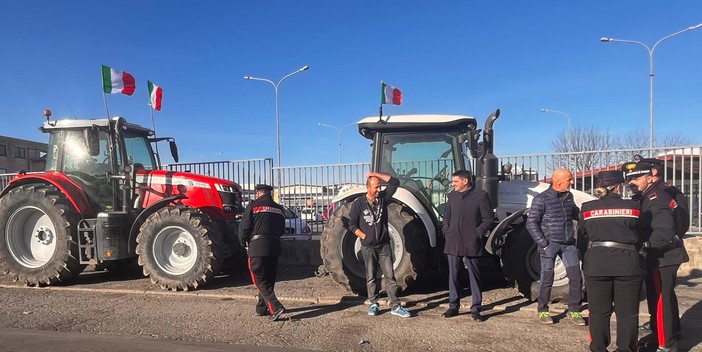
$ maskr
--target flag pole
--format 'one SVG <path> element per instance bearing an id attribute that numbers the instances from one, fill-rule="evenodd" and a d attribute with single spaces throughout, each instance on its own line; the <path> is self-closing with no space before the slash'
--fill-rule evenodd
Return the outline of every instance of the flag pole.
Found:
<path id="1" fill-rule="evenodd" d="M 383 102 L 384 87 L 384 83 L 381 79 L 381 101 L 379 109 L 379 123 L 384 124 L 384 121 L 382 120 L 383 112 L 383 106 L 384 100 Z"/>
<path id="2" fill-rule="evenodd" d="M 154 116 L 154 110 L 150 103 L 149 106 L 149 107 L 152 125 L 152 129 L 154 133 L 154 138 L 156 135 L 155 123 Z M 159 160 L 160 158 L 160 156 L 158 148 L 158 142 L 156 142 L 155 145 L 155 150 L 157 155 L 159 155 Z"/>
<path id="3" fill-rule="evenodd" d="M 109 120 L 110 116 L 107 101 L 105 92 L 103 90 L 102 96 L 103 94 L 103 99 L 106 111 L 107 117 Z"/>

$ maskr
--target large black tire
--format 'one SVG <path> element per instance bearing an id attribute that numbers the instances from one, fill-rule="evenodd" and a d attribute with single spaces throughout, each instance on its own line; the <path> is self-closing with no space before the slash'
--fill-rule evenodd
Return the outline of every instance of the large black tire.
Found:
<path id="1" fill-rule="evenodd" d="M 346 202 L 334 212 L 333 216 L 326 223 L 320 242 L 320 250 L 324 266 L 334 281 L 346 290 L 365 295 L 366 291 L 365 266 L 362 258 L 360 240 L 354 235 L 347 231 L 351 202 Z M 391 244 L 393 252 L 393 265 L 398 288 L 403 290 L 409 287 L 417 278 L 418 273 L 425 262 L 428 250 L 428 240 L 420 219 L 412 214 L 410 210 L 399 204 L 393 203 L 388 206 L 388 216 Z"/>
<path id="2" fill-rule="evenodd" d="M 144 275 L 150 277 L 152 283 L 159 285 L 163 290 L 183 290 L 196 289 L 212 280 L 219 271 L 221 263 L 222 235 L 214 222 L 205 214 L 196 209 L 183 206 L 174 206 L 161 209 L 148 217 L 141 227 L 137 240 L 136 252 L 138 256 L 138 262 L 143 268 Z"/>
<path id="3" fill-rule="evenodd" d="M 44 184 L 27 184 L 13 189 L 0 199 L 0 269 L 3 273 L 8 274 L 15 280 L 34 286 L 48 285 L 71 280 L 83 271 L 85 267 L 78 262 L 77 227 L 80 217 L 68 200 L 56 187 Z"/>
<path id="4" fill-rule="evenodd" d="M 502 251 L 501 259 L 502 269 L 508 281 L 525 297 L 533 301 L 537 300 L 540 275 L 540 257 L 536 245 L 525 226 L 524 222 L 516 226 L 508 235 Z M 554 282 L 551 294 L 551 301 L 560 301 L 567 300 L 569 288 L 564 266 L 558 257 L 554 269 Z"/>

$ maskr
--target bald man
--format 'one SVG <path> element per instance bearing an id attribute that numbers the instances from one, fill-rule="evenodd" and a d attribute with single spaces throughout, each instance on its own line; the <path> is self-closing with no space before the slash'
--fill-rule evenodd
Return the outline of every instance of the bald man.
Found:
<path id="1" fill-rule="evenodd" d="M 573 223 L 579 216 L 579 210 L 574 201 L 570 188 L 573 181 L 572 173 L 565 169 L 556 169 L 552 176 L 552 185 L 533 199 L 526 223 L 526 227 L 537 245 L 540 256 L 541 266 L 540 283 L 538 293 L 538 321 L 545 324 L 552 324 L 553 320 L 550 315 L 548 306 L 554 279 L 554 268 L 556 256 L 560 256 L 566 268 L 566 273 L 569 280 L 568 317 L 576 325 L 584 326 L 586 323 L 581 314 L 582 284 L 582 279 Z"/>

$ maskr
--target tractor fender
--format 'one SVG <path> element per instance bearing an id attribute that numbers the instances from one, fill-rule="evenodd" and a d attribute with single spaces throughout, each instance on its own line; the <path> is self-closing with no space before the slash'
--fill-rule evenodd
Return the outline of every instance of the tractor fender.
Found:
<path id="1" fill-rule="evenodd" d="M 54 186 L 67 197 L 68 200 L 76 210 L 82 217 L 94 217 L 95 213 L 86 196 L 84 191 L 74 182 L 61 173 L 43 173 L 39 174 L 19 174 L 14 178 L 10 182 L 0 194 L 0 198 L 7 194 L 10 190 L 23 185 L 34 183 L 49 184 Z"/>
<path id="2" fill-rule="evenodd" d="M 393 196 L 393 199 L 409 207 L 421 220 L 428 236 L 430 247 L 436 247 L 436 230 L 434 226 L 434 222 L 425 208 L 410 191 L 399 187 Z M 346 201 L 351 201 L 367 192 L 366 187 L 364 186 L 358 186 L 346 190 L 338 194 L 333 200 L 333 202 Z"/>
<path id="3" fill-rule="evenodd" d="M 132 246 L 132 241 L 135 240 L 141 226 L 148 217 L 159 210 L 178 200 L 188 198 L 184 195 L 181 194 L 163 198 L 153 203 L 142 211 L 141 211 L 132 224 L 129 234 L 128 241 L 128 253 L 131 253 L 134 247 L 136 246 Z"/>
<path id="4" fill-rule="evenodd" d="M 504 244 L 506 240 L 508 231 L 511 229 L 513 224 L 522 221 L 522 217 L 527 215 L 529 209 L 525 208 L 511 214 L 506 218 L 499 222 L 497 226 L 490 232 L 485 247 L 486 251 L 490 254 L 500 256 L 500 249 Z"/>

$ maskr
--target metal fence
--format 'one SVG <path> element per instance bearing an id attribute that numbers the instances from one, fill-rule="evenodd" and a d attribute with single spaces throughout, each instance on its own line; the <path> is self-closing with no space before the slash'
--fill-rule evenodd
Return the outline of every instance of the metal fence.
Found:
<path id="1" fill-rule="evenodd" d="M 307 166 L 273 167 L 273 159 L 255 159 L 251 160 L 221 161 L 164 165 L 164 169 L 175 171 L 188 171 L 234 181 L 242 186 L 245 198 L 252 198 L 255 184 L 266 183 L 276 187 L 280 202 L 295 210 L 314 208 L 318 213 L 317 221 L 310 224 L 314 232 L 321 232 L 324 216 L 334 196 L 345 187 L 365 184 L 365 174 L 371 169 L 368 163 L 355 163 Z M 691 223 L 690 234 L 700 234 L 700 211 L 702 203 L 702 191 L 700 185 L 702 178 L 702 146 L 689 146 L 642 150 L 637 149 L 520 155 L 500 157 L 500 165 L 512 165 L 510 178 L 549 182 L 554 168 L 565 168 L 573 171 L 575 176 L 574 189 L 590 193 L 594 190 L 595 176 L 599 171 L 618 169 L 624 162 L 631 161 L 636 154 L 657 158 L 665 162 L 665 179 L 686 194 L 689 200 Z M 4 188 L 14 174 L 0 174 L 0 188 Z M 408 172 L 409 165 L 401 165 L 396 169 L 403 173 Z M 432 167 L 427 173 L 431 173 L 436 167 Z"/>

